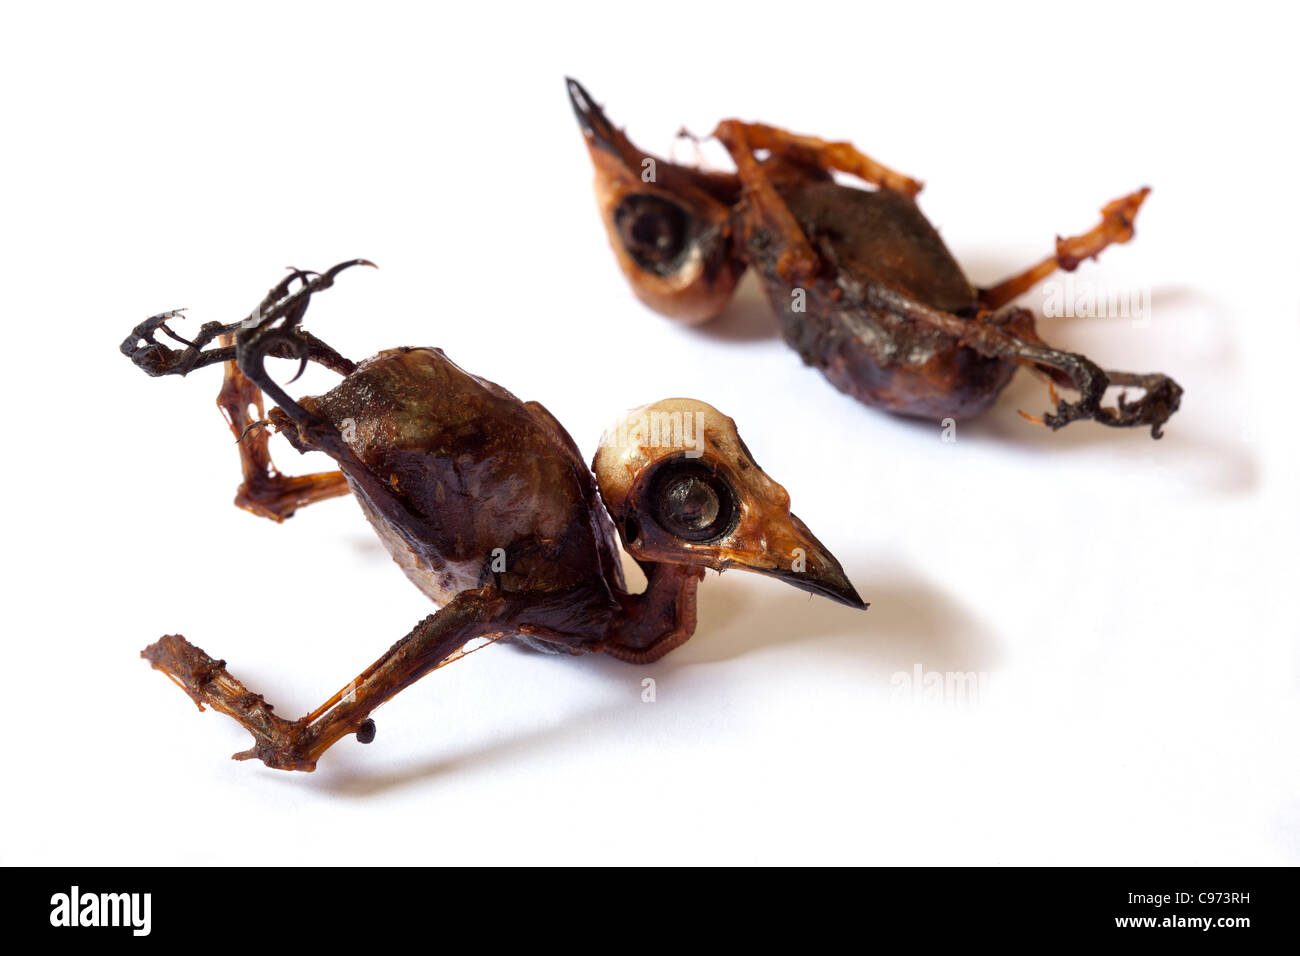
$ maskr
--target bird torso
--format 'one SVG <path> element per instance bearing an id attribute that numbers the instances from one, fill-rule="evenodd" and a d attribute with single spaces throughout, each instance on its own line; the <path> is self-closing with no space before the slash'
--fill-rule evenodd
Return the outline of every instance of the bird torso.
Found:
<path id="1" fill-rule="evenodd" d="M 462 370 L 437 348 L 401 348 L 384 351 L 364 362 L 340 384 L 321 397 L 302 399 L 305 408 L 330 420 L 369 470 L 396 491 L 406 506 L 430 521 L 435 538 L 414 551 L 363 493 L 355 495 L 388 551 L 416 586 L 437 603 L 445 604 L 461 590 L 492 585 L 506 592 L 548 594 L 584 591 L 585 600 L 614 607 L 613 594 L 624 587 L 612 525 L 599 499 L 593 478 L 567 431 L 539 403 L 521 401 L 505 389 Z"/>
<path id="2" fill-rule="evenodd" d="M 936 419 L 974 415 L 993 401 L 1015 371 L 1013 362 L 981 356 L 951 336 L 871 304 L 869 292 L 874 286 L 889 289 L 930 307 L 959 316 L 974 315 L 978 296 L 937 232 L 911 200 L 889 190 L 867 191 L 830 182 L 830 179 L 779 182 L 778 192 L 824 264 L 823 272 L 799 303 L 786 283 L 758 255 L 754 260 L 787 341 L 810 364 L 820 367 L 834 385 L 865 402 L 901 413 Z"/>

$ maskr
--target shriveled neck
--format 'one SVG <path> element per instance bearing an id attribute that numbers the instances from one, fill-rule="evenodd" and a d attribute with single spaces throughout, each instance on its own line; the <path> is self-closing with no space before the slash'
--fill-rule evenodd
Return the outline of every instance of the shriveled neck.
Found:
<path id="1" fill-rule="evenodd" d="M 696 604 L 698 584 L 704 575 L 704 568 L 691 566 L 642 562 L 641 566 L 647 577 L 647 586 L 643 592 L 624 596 L 625 616 L 605 646 L 605 651 L 620 659 L 633 663 L 651 663 L 691 638 L 696 626 Z"/>

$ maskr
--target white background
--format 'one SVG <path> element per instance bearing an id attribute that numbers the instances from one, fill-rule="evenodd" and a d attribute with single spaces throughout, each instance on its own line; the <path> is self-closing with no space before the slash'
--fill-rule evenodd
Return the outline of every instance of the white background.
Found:
<path id="1" fill-rule="evenodd" d="M 799 4 L 792 7 L 602 4 L 582 8 L 385 5 L 6 5 L 0 37 L 6 381 L 2 862 L 59 864 L 461 862 L 1281 863 L 1298 861 L 1295 368 L 1298 336 L 1294 24 L 1269 7 L 1032 6 Z M 227 759 L 248 737 L 224 716 L 202 713 L 136 655 L 162 633 L 183 632 L 290 716 L 311 710 L 431 610 L 383 553 L 351 500 L 328 501 L 278 526 L 233 509 L 236 449 L 213 405 L 219 372 L 150 381 L 116 352 L 123 335 L 152 312 L 189 306 L 180 332 L 245 315 L 288 264 L 320 268 L 359 255 L 382 268 L 350 273 L 313 305 L 307 326 L 353 358 L 399 344 L 442 346 L 457 363 L 551 409 L 590 458 L 603 427 L 625 407 L 686 394 L 720 406 L 873 606 L 861 614 L 752 575 L 708 576 L 695 639 L 653 667 L 489 649 L 428 678 L 380 710 L 375 744 L 340 743 L 310 776 Z M 1043 334 L 1110 367 L 1170 372 L 1187 391 L 1163 441 L 1080 423 L 1054 435 L 1019 419 L 1048 407 L 1043 386 L 1026 376 L 948 445 L 936 426 L 891 418 L 840 395 L 784 345 L 751 284 L 713 326 L 682 329 L 641 307 L 618 274 L 590 196 L 591 169 L 562 87 L 566 72 L 581 79 L 642 148 L 666 154 L 680 125 L 702 135 L 730 115 L 846 140 L 928 184 L 920 203 L 976 282 L 992 282 L 1047 253 L 1054 235 L 1091 227 L 1102 202 L 1149 183 L 1136 239 L 1076 273 L 1097 288 L 1152 293 L 1150 325 L 1119 318 L 1044 320 Z M 976 703 L 911 698 L 895 675 L 983 671 L 990 682 Z M 323 468 L 275 440 L 286 471 Z M 302 391 L 326 389 L 331 376 L 311 372 Z M 657 702 L 641 702 L 644 677 L 657 680 Z"/>

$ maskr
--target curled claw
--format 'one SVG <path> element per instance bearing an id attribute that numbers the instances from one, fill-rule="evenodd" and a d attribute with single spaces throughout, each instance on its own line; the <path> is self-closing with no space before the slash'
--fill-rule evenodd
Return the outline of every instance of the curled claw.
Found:
<path id="1" fill-rule="evenodd" d="M 354 259 L 338 264 L 324 274 L 293 268 L 288 276 L 270 290 L 259 305 L 246 319 L 228 324 L 209 322 L 203 325 L 193 340 L 178 335 L 166 325 L 168 320 L 183 316 L 185 309 L 177 309 L 157 314 L 137 325 L 120 345 L 120 351 L 148 375 L 156 377 L 171 374 L 185 375 L 198 368 L 239 359 L 241 345 L 247 350 L 248 342 L 259 341 L 261 356 L 254 359 L 259 368 L 265 354 L 300 359 L 302 365 L 291 381 L 300 377 L 308 361 L 316 361 L 341 374 L 349 374 L 356 365 L 307 332 L 294 332 L 290 335 L 278 334 L 264 338 L 259 337 L 278 320 L 284 320 L 279 329 L 293 329 L 301 320 L 313 293 L 329 287 L 340 272 L 357 265 L 376 267 L 367 259 Z M 158 331 L 186 347 L 180 349 L 170 348 L 156 339 Z M 232 334 L 236 343 L 207 348 L 215 339 Z M 302 286 L 290 294 L 289 289 L 296 280 Z"/>
<path id="2" fill-rule="evenodd" d="M 149 318 L 137 325 L 123 342 L 120 348 L 121 352 L 129 357 L 137 351 L 140 343 L 151 344 L 157 344 L 154 338 L 154 333 L 161 329 L 176 338 L 174 334 L 167 330 L 165 324 L 168 320 L 182 316 L 186 310 L 182 308 L 160 313 Z"/>
<path id="3" fill-rule="evenodd" d="M 300 363 L 297 371 L 285 384 L 291 384 L 299 379 L 305 371 L 307 367 L 309 359 L 307 354 L 304 351 L 300 356 Z"/>
<path id="4" fill-rule="evenodd" d="M 1162 438 L 1162 426 L 1178 410 L 1183 390 L 1174 380 L 1163 374 L 1137 375 L 1119 372 L 1103 372 L 1098 369 L 1086 379 L 1086 392 L 1074 403 L 1058 400 L 1056 412 L 1043 415 L 1042 423 L 1055 430 L 1079 419 L 1090 419 L 1109 427 L 1124 428 L 1150 425 L 1153 439 Z M 1101 400 L 1106 390 L 1113 385 L 1138 387 L 1144 390 L 1142 397 L 1131 403 L 1125 393 L 1120 394 L 1114 407 L 1101 405 Z M 1082 384 L 1076 379 L 1076 387 Z"/>
<path id="5" fill-rule="evenodd" d="M 1177 382 L 1165 375 L 1134 376 L 1115 372 L 1116 384 L 1133 385 L 1143 388 L 1145 392 L 1139 400 L 1130 403 L 1124 393 L 1119 396 L 1116 408 L 1100 408 L 1096 417 L 1097 422 L 1113 427 L 1131 427 L 1149 425 L 1153 439 L 1163 438 L 1162 426 L 1179 408 L 1183 389 Z"/>
<path id="6" fill-rule="evenodd" d="M 180 336 L 170 329 L 166 322 L 173 318 L 185 318 L 186 308 L 180 308 L 152 318 L 145 325 L 150 325 L 156 330 L 162 332 L 174 340 L 194 348 L 194 343 Z"/>
<path id="7" fill-rule="evenodd" d="M 310 273 L 314 277 L 295 295 L 303 297 L 301 303 L 285 314 L 285 327 L 296 326 L 301 320 L 306 310 L 307 304 L 313 294 L 332 286 L 335 278 L 342 272 L 355 266 L 378 267 L 368 260 L 360 258 L 339 263 L 324 273 Z"/>
<path id="8" fill-rule="evenodd" d="M 1055 411 L 1044 413 L 1042 417 L 1043 424 L 1053 430 L 1058 430 L 1075 421 L 1096 418 L 1099 412 L 1101 399 L 1107 385 L 1103 377 L 1100 387 L 1090 383 L 1083 391 L 1079 399 L 1071 402 L 1059 398 Z"/>
<path id="9" fill-rule="evenodd" d="M 1009 309 L 984 319 L 983 331 L 974 333 L 977 344 L 995 355 L 1000 350 L 1033 367 L 1046 376 L 1055 411 L 1039 417 L 1021 414 L 1029 421 L 1058 430 L 1074 421 L 1090 419 L 1107 426 L 1120 428 L 1151 425 L 1153 438 L 1161 438 L 1161 427 L 1179 407 L 1183 388 L 1162 373 L 1139 374 L 1105 370 L 1084 356 L 1051 348 L 1045 345 L 1033 327 L 1032 316 L 1025 310 Z M 1114 407 L 1102 406 L 1105 394 L 1112 386 L 1142 388 L 1144 395 L 1132 403 L 1122 393 Z M 1080 393 L 1078 399 L 1072 402 L 1059 399 L 1054 384 L 1069 384 Z"/>
<path id="10" fill-rule="evenodd" d="M 256 429 L 270 427 L 271 423 L 268 419 L 263 419 L 251 422 L 242 430 L 236 440 L 236 444 L 242 443 L 248 435 Z"/>
<path id="11" fill-rule="evenodd" d="M 140 368 L 152 376 L 165 374 L 170 357 L 175 351 L 157 342 L 154 335 L 169 319 L 179 316 L 183 310 L 178 309 L 165 312 L 153 316 L 136 326 L 120 345 L 120 352 L 129 358 Z"/>
<path id="12" fill-rule="evenodd" d="M 1079 393 L 1078 399 L 1071 402 L 1058 397 L 1053 386 L 1050 393 L 1056 402 L 1055 412 L 1044 413 L 1041 423 L 1054 430 L 1059 430 L 1074 421 L 1095 418 L 1101 406 L 1101 402 L 1110 383 L 1108 376 L 1098 365 L 1080 355 L 1060 352 L 1055 354 L 1053 368 L 1068 378 L 1069 382 Z"/>
<path id="13" fill-rule="evenodd" d="M 265 359 L 270 354 L 284 358 L 298 358 L 302 364 L 294 379 L 299 376 L 308 359 L 302 341 L 289 326 L 263 327 L 253 330 L 241 330 L 236 340 L 237 359 L 240 369 L 257 385 L 279 405 L 292 415 L 304 413 L 300 406 L 271 378 L 265 367 Z"/>
<path id="14" fill-rule="evenodd" d="M 309 273 L 314 276 L 311 283 L 313 292 L 330 287 L 337 275 L 350 268 L 358 266 L 363 266 L 373 268 L 378 268 L 376 264 L 369 260 L 361 258 L 340 262 L 323 273 Z"/>
<path id="15" fill-rule="evenodd" d="M 265 368 L 266 355 L 300 359 L 300 367 L 288 384 L 299 378 L 314 355 L 312 346 L 315 342 L 296 330 L 304 315 L 314 293 L 330 287 L 340 273 L 354 266 L 378 267 L 369 260 L 360 258 L 341 262 L 323 273 L 311 272 L 294 268 L 289 276 L 270 291 L 258 310 L 259 322 L 239 328 L 236 338 L 237 361 L 246 375 L 295 418 L 306 413 L 270 377 Z M 288 286 L 296 277 L 303 285 L 292 294 L 288 294 Z M 279 326 L 273 324 L 278 320 L 283 320 Z"/>
<path id="16" fill-rule="evenodd" d="M 286 384 L 298 381 L 311 359 L 317 358 L 312 349 L 316 341 L 296 332 L 295 328 L 303 319 L 313 295 L 333 285 L 338 274 L 357 265 L 366 265 L 373 269 L 379 268 L 368 259 L 349 259 L 323 272 L 309 272 L 295 268 L 287 279 L 269 291 L 256 314 L 260 316 L 260 323 L 241 327 L 235 341 L 240 369 L 293 416 L 304 414 L 302 408 L 287 395 L 266 372 L 266 355 L 299 359 L 298 371 Z M 289 283 L 298 277 L 304 284 L 293 295 L 287 295 Z M 273 324 L 282 319 L 282 325 Z"/>
<path id="17" fill-rule="evenodd" d="M 340 263 L 330 269 L 320 277 L 320 285 L 316 288 L 321 289 L 329 287 L 337 275 L 349 268 L 360 266 L 378 269 L 377 265 L 371 261 L 363 258 L 360 258 Z"/>
<path id="18" fill-rule="evenodd" d="M 306 270 L 290 266 L 288 275 L 268 291 L 262 301 L 250 316 L 245 328 L 256 328 L 285 317 L 288 325 L 297 324 L 306 308 L 300 308 L 299 303 L 309 298 L 312 293 L 331 286 L 335 277 L 341 272 L 353 266 L 362 265 L 377 268 L 375 264 L 365 259 L 355 259 L 340 263 L 329 270 L 324 275 L 314 270 Z M 290 294 L 290 286 L 296 281 L 301 284 L 298 290 Z"/>
<path id="19" fill-rule="evenodd" d="M 260 325 L 243 330 L 236 336 L 237 358 L 240 366 L 249 377 L 258 380 L 250 372 L 250 368 L 256 368 L 262 377 L 270 378 L 265 369 L 265 359 L 268 354 L 275 357 L 299 360 L 299 368 L 286 384 L 291 384 L 303 375 L 311 356 L 306 344 L 294 328 L 305 312 L 310 299 L 303 299 L 284 317 L 284 324 L 277 326 L 271 326 L 274 316 L 263 321 Z"/>
<path id="20" fill-rule="evenodd" d="M 246 330 L 263 328 L 282 318 L 285 326 L 295 326 L 301 321 L 311 297 L 315 293 L 331 287 L 338 274 L 354 266 L 378 267 L 369 260 L 359 258 L 340 263 L 323 273 L 292 268 L 289 276 L 276 286 L 272 288 L 254 313 L 258 321 L 246 324 Z M 299 289 L 289 294 L 289 285 L 296 279 L 302 283 Z"/>
<path id="21" fill-rule="evenodd" d="M 184 375 L 196 368 L 233 358 L 233 349 L 214 349 L 204 353 L 203 348 L 218 336 L 235 328 L 214 322 L 205 323 L 193 342 L 173 332 L 166 324 L 168 320 L 183 316 L 185 309 L 177 309 L 155 315 L 136 326 L 120 346 L 120 351 L 138 367 L 151 376 L 174 374 Z M 157 341 L 154 336 L 159 330 L 175 341 L 186 345 L 185 349 L 172 349 Z"/>

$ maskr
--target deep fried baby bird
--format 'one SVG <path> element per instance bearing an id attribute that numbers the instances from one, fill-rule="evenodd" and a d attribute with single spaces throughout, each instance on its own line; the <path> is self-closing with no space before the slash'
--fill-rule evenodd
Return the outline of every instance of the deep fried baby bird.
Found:
<path id="1" fill-rule="evenodd" d="M 889 169 L 844 142 L 831 142 L 755 123 L 724 119 L 711 134 L 728 150 L 736 166 L 735 173 L 705 171 L 663 160 L 636 147 L 574 79 L 567 88 L 596 172 L 596 199 L 618 262 L 636 294 L 651 308 L 679 321 L 697 324 L 719 315 L 747 267 L 758 273 L 787 343 L 837 387 L 865 403 L 901 414 L 938 420 L 968 418 L 989 408 L 1020 366 L 1042 374 L 1053 388 L 1054 410 L 1030 419 L 1056 430 L 1081 418 L 1116 427 L 1150 426 L 1154 438 L 1179 405 L 1182 388 L 1165 374 L 1105 371 L 1085 356 L 1050 347 L 1037 335 L 1034 313 L 1009 303 L 1058 269 L 1070 271 L 1111 244 L 1131 239 L 1134 218 L 1149 190 L 1143 189 L 1105 205 L 1099 226 L 1077 237 L 1057 240 L 1055 255 L 989 289 L 974 288 L 915 201 L 922 184 Z M 1110 386 L 1143 391 L 1135 401 L 1121 392 L 1115 405 L 1102 404 Z M 836 183 L 832 172 L 851 174 L 876 188 L 868 190 Z M 1056 398 L 1055 384 L 1077 389 L 1075 401 Z"/>
<path id="2" fill-rule="evenodd" d="M 356 259 L 319 274 L 294 271 L 242 323 L 206 323 L 192 342 L 176 335 L 167 325 L 178 313 L 161 313 L 136 327 L 120 349 L 149 375 L 180 374 L 221 362 L 226 373 L 218 402 L 238 440 L 244 477 L 235 502 L 253 513 L 281 522 L 309 503 L 351 493 L 398 565 L 421 591 L 441 606 L 345 687 L 298 721 L 283 719 L 216 661 L 178 635 L 164 637 L 141 653 L 199 702 L 231 715 L 253 734 L 254 746 L 236 758 L 258 758 L 280 769 L 313 770 L 322 752 L 348 733 L 367 743 L 375 736 L 370 711 L 426 674 L 465 654 L 470 643 L 510 638 L 544 650 L 572 653 L 602 651 L 634 663 L 652 662 L 689 639 L 696 625 L 696 590 L 705 568 L 754 570 L 857 609 L 866 607 L 831 554 L 790 511 L 788 494 L 757 465 L 729 418 L 704 402 L 675 398 L 634 409 L 605 433 L 590 471 L 569 434 L 545 408 L 464 371 L 435 348 L 390 348 L 357 365 L 299 327 L 311 297 L 349 266 L 370 264 Z M 294 400 L 266 373 L 267 356 L 318 362 L 344 376 L 327 394 Z M 323 451 L 338 464 L 335 472 L 296 477 L 279 474 L 270 459 L 262 393 L 276 401 L 266 419 L 300 451 Z M 649 580 L 643 593 L 628 593 L 614 532 Z M 175 349 L 155 339 L 161 332 L 185 347 Z"/>

